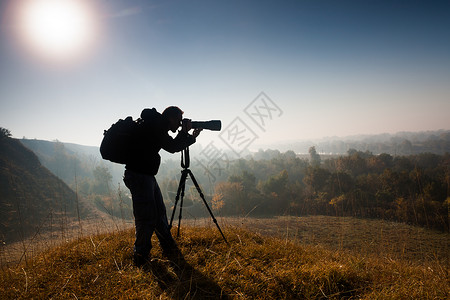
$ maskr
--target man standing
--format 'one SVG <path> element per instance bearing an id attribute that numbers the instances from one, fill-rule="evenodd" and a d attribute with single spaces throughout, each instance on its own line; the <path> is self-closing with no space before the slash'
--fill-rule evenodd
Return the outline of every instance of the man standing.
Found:
<path id="1" fill-rule="evenodd" d="M 161 192 L 155 177 L 158 171 L 161 159 L 159 153 L 160 149 L 173 153 L 181 151 L 195 142 L 201 130 L 195 128 L 191 136 L 188 132 L 192 127 L 190 120 L 182 119 L 183 111 L 177 107 L 171 105 L 160 114 L 155 108 L 143 110 L 141 114 L 142 124 L 132 160 L 125 165 L 124 183 L 131 191 L 133 206 L 133 212 L 135 219 L 136 239 L 134 245 L 134 262 L 136 266 L 143 266 L 147 260 L 151 249 L 151 237 L 155 231 L 163 251 L 167 255 L 177 250 L 176 244 L 170 232 L 165 208 Z M 169 130 L 175 133 L 181 125 L 181 129 L 173 139 L 168 133 Z"/>

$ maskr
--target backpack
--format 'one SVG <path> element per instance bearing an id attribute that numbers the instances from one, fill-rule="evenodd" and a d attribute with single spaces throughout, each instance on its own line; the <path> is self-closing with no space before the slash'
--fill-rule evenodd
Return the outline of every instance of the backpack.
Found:
<path id="1" fill-rule="evenodd" d="M 133 120 L 132 116 L 129 116 L 124 119 L 120 119 L 107 130 L 104 131 L 104 136 L 100 147 L 100 151 L 102 158 L 120 164 L 125 164 L 129 162 L 133 155 L 138 143 L 140 128 L 142 123 L 142 119 Z"/>

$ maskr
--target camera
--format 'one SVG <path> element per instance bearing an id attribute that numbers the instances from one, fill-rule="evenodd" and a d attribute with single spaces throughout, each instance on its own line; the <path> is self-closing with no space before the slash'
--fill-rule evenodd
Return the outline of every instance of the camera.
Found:
<path id="1" fill-rule="evenodd" d="M 191 121 L 192 127 L 193 128 L 200 128 L 209 130 L 214 131 L 220 131 L 221 129 L 221 121 L 219 120 L 211 120 L 209 121 Z"/>

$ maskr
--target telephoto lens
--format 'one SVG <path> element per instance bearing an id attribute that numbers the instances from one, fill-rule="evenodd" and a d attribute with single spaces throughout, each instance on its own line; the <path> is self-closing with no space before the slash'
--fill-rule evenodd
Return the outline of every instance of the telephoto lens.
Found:
<path id="1" fill-rule="evenodd" d="M 192 128 L 200 128 L 213 131 L 220 131 L 221 129 L 221 121 L 219 120 L 211 120 L 209 121 L 193 121 L 191 122 L 192 126 Z"/>

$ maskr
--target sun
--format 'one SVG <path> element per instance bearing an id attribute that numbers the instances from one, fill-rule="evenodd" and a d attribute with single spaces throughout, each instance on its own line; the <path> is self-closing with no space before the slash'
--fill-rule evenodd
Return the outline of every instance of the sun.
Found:
<path id="1" fill-rule="evenodd" d="M 35 54 L 47 60 L 64 61 L 73 59 L 82 55 L 94 44 L 98 31 L 98 26 L 93 8 L 89 1 L 79 0 L 28 0 L 21 1 L 17 11 L 17 21 L 20 38 L 29 50 Z"/>

